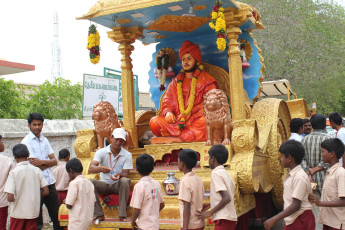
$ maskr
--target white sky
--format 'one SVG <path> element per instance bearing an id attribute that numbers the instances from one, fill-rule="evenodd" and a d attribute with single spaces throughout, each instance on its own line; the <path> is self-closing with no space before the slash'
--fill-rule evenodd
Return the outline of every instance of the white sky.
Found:
<path id="1" fill-rule="evenodd" d="M 87 20 L 76 20 L 75 18 L 83 15 L 98 1 L 94 0 L 12 0 L 8 1 L 0 0 L 0 59 L 27 64 L 35 65 L 36 70 L 34 71 L 1 76 L 7 80 L 14 80 L 15 82 L 41 84 L 46 80 L 51 80 L 51 75 L 53 28 L 53 14 L 55 9 L 58 13 L 59 21 L 59 40 L 61 55 L 61 63 L 63 71 L 63 77 L 72 81 L 72 83 L 82 82 L 84 73 L 99 75 L 103 75 L 103 68 L 105 67 L 120 70 L 121 60 L 121 55 L 118 49 L 118 45 L 107 37 L 107 32 L 111 30 L 100 25 L 96 26 L 101 38 L 100 44 L 101 50 L 101 58 L 99 63 L 95 65 L 90 62 L 87 48 L 86 50 L 88 29 L 91 23 Z M 133 72 L 139 76 L 139 90 L 143 92 L 149 92 L 148 78 L 149 64 L 151 60 L 151 54 L 154 51 L 155 45 L 145 46 L 140 42 L 135 42 L 135 49 L 132 53 L 133 67 Z"/>
<path id="2" fill-rule="evenodd" d="M 99 63 L 94 65 L 89 61 L 88 50 L 86 49 L 88 28 L 91 23 L 87 20 L 76 20 L 75 18 L 87 13 L 90 8 L 95 4 L 97 0 L 8 0 L 10 1 L 0 0 L 0 59 L 27 64 L 35 65 L 36 69 L 35 71 L 2 76 L 7 80 L 13 80 L 16 82 L 42 84 L 46 80 L 51 80 L 51 75 L 52 49 L 51 44 L 53 40 L 53 13 L 55 9 L 58 13 L 59 21 L 59 39 L 61 54 L 61 63 L 63 71 L 63 77 L 72 81 L 72 83 L 82 82 L 84 73 L 99 75 L 103 75 L 103 68 L 105 67 L 120 70 L 120 63 L 121 56 L 117 44 L 109 39 L 106 33 L 109 29 L 99 25 L 97 28 L 101 37 L 101 59 Z M 139 75 L 139 90 L 143 92 L 149 92 L 148 77 L 149 65 L 155 45 L 145 46 L 140 42 L 137 42 L 131 57 L 133 61 L 133 73 Z M 340 4 L 345 6 L 345 0 L 335 0 Z"/>

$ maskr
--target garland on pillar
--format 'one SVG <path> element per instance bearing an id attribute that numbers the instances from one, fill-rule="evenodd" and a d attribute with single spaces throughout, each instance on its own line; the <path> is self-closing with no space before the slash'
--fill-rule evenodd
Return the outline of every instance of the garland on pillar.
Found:
<path id="1" fill-rule="evenodd" d="M 220 51 L 224 51 L 226 47 L 226 27 L 224 13 L 224 9 L 222 6 L 222 5 L 221 1 L 217 1 L 213 7 L 212 16 L 211 22 L 209 24 L 210 28 L 214 30 L 215 30 L 217 37 L 217 47 Z"/>
<path id="2" fill-rule="evenodd" d="M 86 48 L 89 50 L 90 61 L 94 64 L 96 64 L 99 62 L 100 58 L 100 47 L 99 49 L 100 41 L 100 36 L 97 30 L 96 31 L 96 27 L 93 23 L 89 28 L 88 35 L 88 44 Z"/>

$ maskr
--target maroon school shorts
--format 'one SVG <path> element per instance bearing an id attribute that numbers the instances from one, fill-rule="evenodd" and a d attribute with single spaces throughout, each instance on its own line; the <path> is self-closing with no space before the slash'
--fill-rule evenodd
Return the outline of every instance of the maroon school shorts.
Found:
<path id="1" fill-rule="evenodd" d="M 19 219 L 11 217 L 10 220 L 10 230 L 37 230 L 37 218 L 31 219 Z"/>
<path id="2" fill-rule="evenodd" d="M 3 230 L 1 229 L 6 229 L 7 222 L 8 212 L 8 206 L 4 206 L 6 207 L 1 207 L 0 210 L 0 229 Z"/>
<path id="3" fill-rule="evenodd" d="M 310 210 L 306 210 L 299 216 L 298 216 L 292 224 L 284 226 L 284 230 L 314 230 L 315 228 L 315 218 L 313 212 Z"/>
<path id="4" fill-rule="evenodd" d="M 235 230 L 236 228 L 236 221 L 233 221 L 221 219 L 219 220 L 215 220 L 215 230 Z"/>
<path id="5" fill-rule="evenodd" d="M 65 191 L 57 191 L 59 202 L 61 206 L 62 203 L 64 199 L 65 201 L 67 194 L 67 190 Z"/>

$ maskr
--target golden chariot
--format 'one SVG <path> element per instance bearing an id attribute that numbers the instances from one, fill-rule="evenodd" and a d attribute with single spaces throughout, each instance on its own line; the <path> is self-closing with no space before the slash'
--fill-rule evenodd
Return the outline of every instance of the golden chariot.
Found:
<path id="1" fill-rule="evenodd" d="M 131 150 L 134 166 L 136 157 L 143 153 L 151 154 L 156 161 L 175 150 L 190 148 L 200 153 L 200 167 L 194 170 L 203 180 L 205 189 L 209 191 L 211 169 L 208 168 L 208 156 L 207 152 L 210 147 L 201 142 L 187 143 L 151 144 L 139 149 L 138 140 L 144 132 L 149 130 L 149 121 L 157 113 L 152 111 L 135 111 L 132 64 L 131 54 L 134 49 L 133 44 L 137 39 L 146 44 L 157 43 L 155 56 L 160 49 L 167 48 L 174 50 L 178 54 L 178 49 L 184 40 L 190 40 L 200 45 L 205 68 L 217 81 L 219 86 L 229 98 L 232 118 L 234 127 L 231 139 L 231 145 L 227 146 L 230 152 L 227 169 L 236 184 L 235 205 L 240 224 L 237 229 L 248 229 L 248 213 L 255 209 L 264 209 L 271 204 L 258 203 L 257 194 L 268 194 L 277 210 L 281 210 L 283 206 L 282 192 L 284 171 L 280 164 L 278 151 L 280 144 L 288 138 L 290 134 L 289 125 L 291 118 L 298 117 L 304 118 L 309 116 L 306 104 L 303 99 L 284 100 L 275 98 L 260 98 L 265 67 L 261 51 L 252 35 L 253 29 L 264 29 L 259 11 L 252 6 L 232 0 L 223 0 L 224 13 L 226 25 L 227 49 L 223 52 L 218 51 L 216 47 L 216 34 L 209 27 L 213 5 L 216 1 L 204 0 L 100 0 L 90 8 L 89 12 L 77 19 L 86 19 L 109 28 L 108 37 L 119 45 L 119 51 L 122 55 L 121 62 L 121 73 L 123 104 L 123 120 L 124 128 L 131 133 L 134 146 Z M 88 168 L 97 147 L 97 138 L 94 130 L 79 130 L 75 144 L 75 150 L 84 167 L 84 174 L 91 178 L 97 178 L 99 175 L 88 175 Z M 160 214 L 160 229 L 180 229 L 179 203 L 176 196 L 165 196 L 165 207 Z M 117 210 L 104 206 L 106 220 L 96 226 L 92 225 L 90 229 L 110 229 L 131 228 L 130 222 L 117 222 Z M 153 77 L 154 60 L 153 59 L 149 82 L 151 86 L 150 90 L 155 103 L 159 105 L 162 94 L 158 89 L 158 80 Z M 162 183 L 166 177 L 166 171 L 176 171 L 176 178 L 182 178 L 182 173 L 178 171 L 176 166 L 162 170 L 156 169 L 151 173 L 152 177 Z M 61 206 L 59 214 L 61 226 L 68 226 L 68 212 L 65 206 Z M 241 57 L 240 43 L 245 45 L 244 55 L 251 67 L 244 69 Z M 133 187 L 140 179 L 139 174 L 134 171 L 129 174 Z M 212 223 L 208 221 L 204 229 L 213 229 Z M 178 72 L 181 67 L 176 65 L 173 71 Z M 131 216 L 131 210 L 128 208 L 128 215 Z M 292 94 L 288 86 L 288 95 Z"/>

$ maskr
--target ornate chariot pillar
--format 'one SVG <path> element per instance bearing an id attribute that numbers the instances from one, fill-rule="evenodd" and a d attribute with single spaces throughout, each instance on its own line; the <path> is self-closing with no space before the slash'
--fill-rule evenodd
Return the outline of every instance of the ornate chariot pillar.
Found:
<path id="1" fill-rule="evenodd" d="M 240 27 L 243 22 L 247 21 L 247 17 L 251 15 L 250 11 L 250 7 L 243 7 L 239 9 L 231 8 L 226 8 L 224 11 L 225 20 L 226 24 L 226 30 L 227 36 L 229 40 L 228 49 L 228 56 L 230 87 L 230 99 L 232 115 L 232 120 L 236 121 L 237 120 L 246 119 L 245 105 L 245 101 L 243 83 L 242 68 L 242 64 L 238 40 L 239 35 L 242 33 Z"/>
<path id="2" fill-rule="evenodd" d="M 122 55 L 121 62 L 121 70 L 122 92 L 123 110 L 123 114 L 124 128 L 130 132 L 133 142 L 134 148 L 138 148 L 138 135 L 135 122 L 135 109 L 134 94 L 133 81 L 132 60 L 130 56 L 134 48 L 132 44 L 137 39 L 143 34 L 143 29 L 140 27 L 133 27 L 129 28 L 123 27 L 116 27 L 111 29 L 113 30 L 108 33 L 108 37 L 113 41 L 120 44 L 118 48 Z"/>

